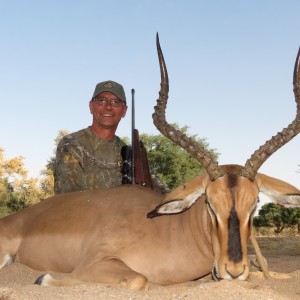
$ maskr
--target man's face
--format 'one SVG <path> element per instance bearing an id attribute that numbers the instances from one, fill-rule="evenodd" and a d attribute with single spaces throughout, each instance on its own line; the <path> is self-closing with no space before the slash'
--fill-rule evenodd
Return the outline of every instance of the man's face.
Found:
<path id="1" fill-rule="evenodd" d="M 96 96 L 94 102 L 93 100 L 89 102 L 90 111 L 93 116 L 93 125 L 97 126 L 100 129 L 111 129 L 116 130 L 119 122 L 120 122 L 121 118 L 125 117 L 127 109 L 127 106 L 117 96 L 110 92 L 103 92 Z M 118 104 L 120 106 L 114 106 Z"/>

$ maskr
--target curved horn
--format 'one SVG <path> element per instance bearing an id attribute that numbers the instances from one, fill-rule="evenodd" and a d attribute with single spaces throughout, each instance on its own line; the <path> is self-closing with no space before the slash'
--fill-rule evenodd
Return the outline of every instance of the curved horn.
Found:
<path id="1" fill-rule="evenodd" d="M 299 48 L 294 68 L 293 83 L 293 89 L 297 106 L 297 113 L 294 121 L 285 128 L 275 136 L 273 137 L 257 150 L 253 153 L 251 157 L 246 162 L 245 166 L 240 174 L 253 182 L 258 170 L 265 161 L 275 152 L 280 148 L 287 143 L 297 135 L 300 131 L 300 46 Z"/>
<path id="2" fill-rule="evenodd" d="M 201 165 L 205 168 L 211 180 L 213 181 L 223 175 L 221 170 L 218 165 L 218 163 L 208 151 L 196 143 L 193 139 L 188 137 L 183 133 L 176 129 L 166 122 L 165 112 L 167 104 L 169 88 L 169 82 L 167 70 L 166 66 L 160 45 L 159 40 L 158 33 L 156 39 L 159 62 L 160 66 L 161 78 L 161 88 L 159 92 L 159 97 L 157 101 L 157 104 L 154 108 L 154 112 L 152 116 L 155 125 L 160 132 L 173 142 L 178 145 L 184 149 L 199 161 Z"/>

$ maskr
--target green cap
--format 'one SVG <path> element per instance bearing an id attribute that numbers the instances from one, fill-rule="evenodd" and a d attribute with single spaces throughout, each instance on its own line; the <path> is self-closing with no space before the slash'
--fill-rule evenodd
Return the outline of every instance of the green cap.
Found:
<path id="1" fill-rule="evenodd" d="M 94 98 L 98 95 L 103 92 L 110 92 L 117 96 L 119 99 L 126 103 L 126 98 L 123 86 L 120 84 L 116 82 L 109 80 L 107 81 L 101 82 L 96 85 L 94 93 L 92 98 Z"/>

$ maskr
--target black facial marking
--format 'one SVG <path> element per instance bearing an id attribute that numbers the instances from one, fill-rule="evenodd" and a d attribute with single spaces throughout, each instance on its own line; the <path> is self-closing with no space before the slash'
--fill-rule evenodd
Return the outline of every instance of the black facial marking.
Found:
<path id="1" fill-rule="evenodd" d="M 239 228 L 240 222 L 238 216 L 234 207 L 232 207 L 229 217 L 228 222 L 228 253 L 229 259 L 235 263 L 239 263 L 242 259 L 242 252 L 240 234 L 240 226 Z"/>

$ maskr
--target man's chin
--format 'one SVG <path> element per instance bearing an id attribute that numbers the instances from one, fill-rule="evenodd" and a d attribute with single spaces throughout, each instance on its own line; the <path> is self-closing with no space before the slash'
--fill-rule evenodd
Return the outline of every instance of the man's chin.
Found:
<path id="1" fill-rule="evenodd" d="M 104 130 L 116 130 L 117 127 L 116 124 L 108 123 L 109 122 L 105 123 L 103 122 L 97 126 L 99 129 L 99 130 L 103 129 Z"/>

